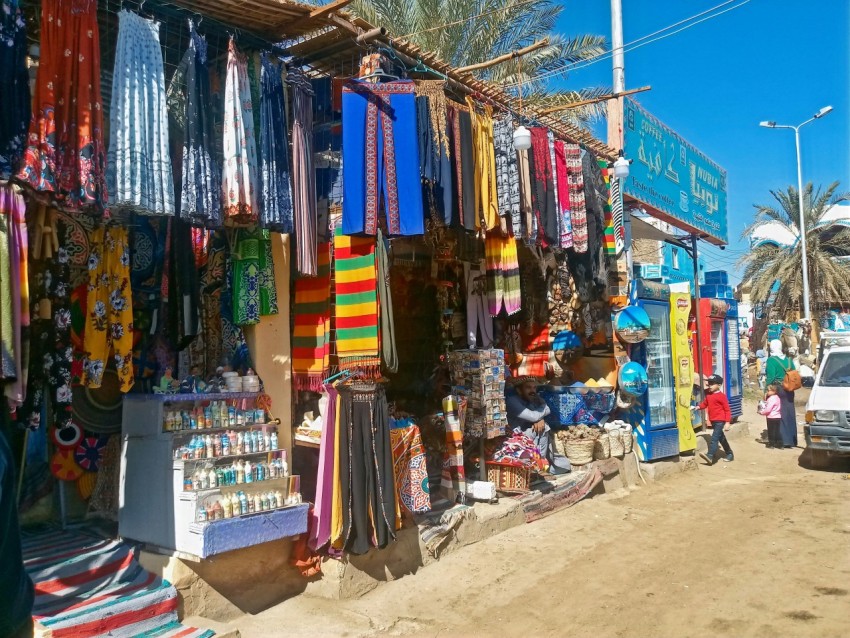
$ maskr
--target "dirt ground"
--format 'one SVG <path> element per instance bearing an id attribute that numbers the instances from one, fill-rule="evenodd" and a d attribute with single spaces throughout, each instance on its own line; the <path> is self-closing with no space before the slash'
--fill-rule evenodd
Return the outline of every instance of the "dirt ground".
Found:
<path id="1" fill-rule="evenodd" d="M 802 450 L 769 450 L 750 437 L 732 441 L 737 460 L 664 479 L 620 497 L 595 498 L 543 519 L 462 549 L 411 576 L 381 586 L 357 601 L 331 601 L 301 596 L 234 623 L 245 637 L 306 635 L 529 636 L 659 637 L 744 636 L 775 638 L 779 636 L 847 636 L 850 613 L 850 466 L 840 463 L 827 472 L 808 469 L 800 459 Z M 748 403 L 745 414 L 754 436 L 760 431 L 762 420 Z"/>

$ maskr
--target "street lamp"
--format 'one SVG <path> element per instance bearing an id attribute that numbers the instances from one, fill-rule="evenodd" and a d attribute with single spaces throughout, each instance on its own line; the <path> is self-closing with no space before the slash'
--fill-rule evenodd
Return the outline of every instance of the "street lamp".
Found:
<path id="1" fill-rule="evenodd" d="M 805 125 L 815 120 L 822 118 L 833 110 L 833 106 L 829 105 L 822 108 L 809 119 L 796 126 L 786 125 L 779 125 L 774 121 L 760 121 L 760 127 L 775 129 L 792 129 L 795 133 L 797 167 L 800 234 L 800 239 L 802 243 L 803 296 L 804 318 L 810 321 L 809 276 L 807 262 L 807 255 L 806 232 L 804 212 L 801 159 L 799 130 Z"/>

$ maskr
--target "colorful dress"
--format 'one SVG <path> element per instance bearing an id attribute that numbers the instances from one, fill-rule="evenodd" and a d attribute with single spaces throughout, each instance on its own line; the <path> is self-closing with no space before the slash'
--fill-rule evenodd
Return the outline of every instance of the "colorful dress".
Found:
<path id="1" fill-rule="evenodd" d="M 233 320 L 238 325 L 259 324 L 260 317 L 278 313 L 278 309 L 269 231 L 254 228 L 237 230 L 235 245 L 232 256 L 233 264 Z"/>
<path id="2" fill-rule="evenodd" d="M 41 56 L 34 98 L 34 107 L 27 140 L 27 145 L 17 179 L 38 191 L 51 192 L 61 207 L 71 210 L 92 209 L 96 212 L 103 211 L 107 200 L 105 177 L 106 160 L 103 139 L 103 119 L 100 86 L 100 49 L 96 0 L 42 0 L 41 33 Z"/>
<path id="3" fill-rule="evenodd" d="M 222 200 L 225 223 L 236 224 L 256 224 L 259 220 L 258 194 L 259 190 L 259 178 L 257 148 L 255 139 L 251 92 L 247 69 L 247 59 L 236 48 L 235 43 L 231 39 L 228 49 L 223 135 L 224 165 L 222 175 Z"/>
<path id="4" fill-rule="evenodd" d="M 119 13 L 119 29 L 114 68 L 110 113 L 110 141 L 107 176 L 111 206 L 145 214 L 175 215 L 173 176 L 169 152 L 168 121 L 162 53 L 159 38 L 159 23 L 122 9 Z"/>

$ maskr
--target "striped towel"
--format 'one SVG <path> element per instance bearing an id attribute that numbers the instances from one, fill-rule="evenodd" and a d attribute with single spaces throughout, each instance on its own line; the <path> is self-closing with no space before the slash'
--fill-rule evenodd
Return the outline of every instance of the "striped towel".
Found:
<path id="1" fill-rule="evenodd" d="M 340 227 L 335 230 L 334 263 L 336 291 L 335 325 L 336 329 L 336 345 L 340 370 L 357 370 L 367 376 L 376 376 L 380 373 L 379 320 L 375 252 L 376 238 L 344 235 Z"/>
<path id="2" fill-rule="evenodd" d="M 47 530 L 35 533 L 23 532 L 22 539 L 25 566 L 35 584 L 34 617 L 56 638 L 74 638 L 80 636 L 102 636 L 121 637 L 140 636 L 168 638 L 207 638 L 215 633 L 180 625 L 177 615 L 179 601 L 176 589 L 168 582 L 142 568 L 136 558 L 135 550 L 123 542 L 58 530 Z"/>
<path id="3" fill-rule="evenodd" d="M 320 243 L 317 248 L 317 273 L 315 277 L 299 276 L 295 283 L 294 326 L 292 341 L 293 375 L 296 389 L 301 390 L 320 391 L 323 380 L 327 375 L 329 368 L 330 342 L 331 243 Z"/>
<path id="4" fill-rule="evenodd" d="M 573 245 L 576 252 L 581 253 L 588 252 L 588 237 L 586 203 L 584 189 L 584 180 L 582 170 L 581 149 L 578 145 L 566 143 L 565 149 L 571 210 L 571 217 L 573 237 Z"/>
<path id="5" fill-rule="evenodd" d="M 498 316 L 503 307 L 508 316 L 518 312 L 521 307 L 521 293 L 519 265 L 515 238 L 511 237 L 502 237 L 497 234 L 487 234 L 485 242 L 486 276 L 488 301 L 488 309 L 491 316 Z"/>

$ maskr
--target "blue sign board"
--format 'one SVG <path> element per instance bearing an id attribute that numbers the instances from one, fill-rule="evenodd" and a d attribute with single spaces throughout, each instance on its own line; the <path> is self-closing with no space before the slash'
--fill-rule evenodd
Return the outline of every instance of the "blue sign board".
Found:
<path id="1" fill-rule="evenodd" d="M 686 231 L 706 235 L 715 243 L 727 244 L 727 172 L 633 101 L 625 97 L 624 102 L 624 149 L 626 157 L 632 160 L 629 177 L 624 180 L 624 193 L 656 210 L 655 216 Z"/>

